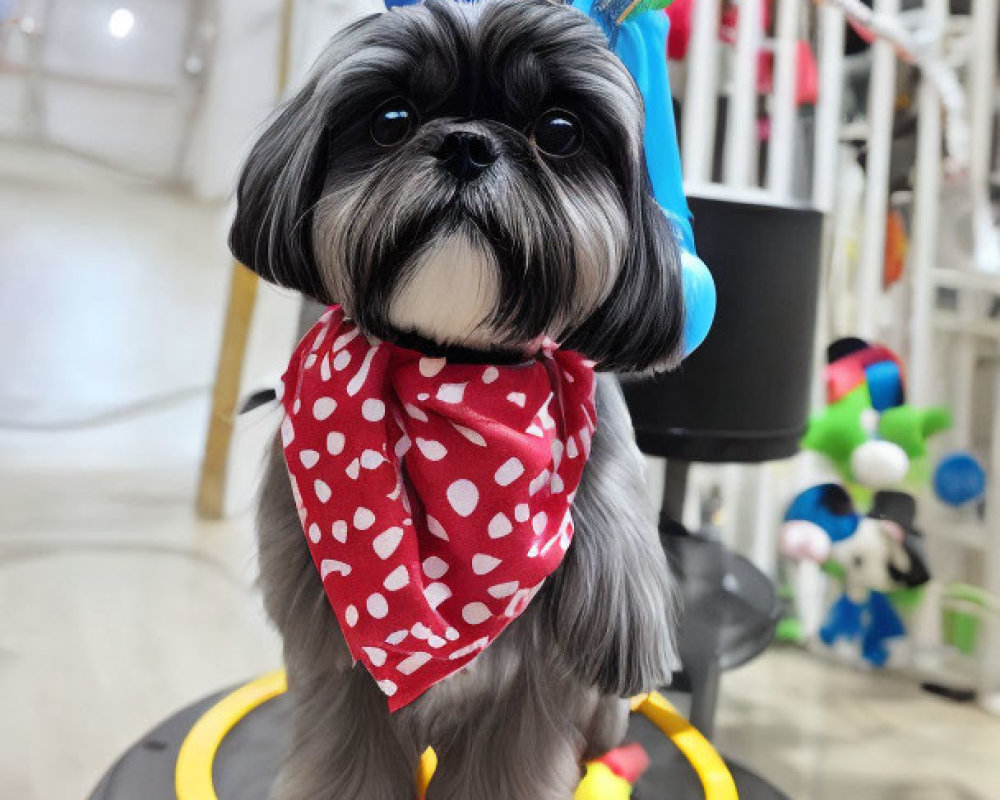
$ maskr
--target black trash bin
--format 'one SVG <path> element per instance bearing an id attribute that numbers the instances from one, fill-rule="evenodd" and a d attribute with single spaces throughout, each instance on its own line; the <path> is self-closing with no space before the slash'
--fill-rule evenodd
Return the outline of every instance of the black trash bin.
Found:
<path id="1" fill-rule="evenodd" d="M 626 382 L 624 388 L 641 450 L 649 454 L 690 462 L 759 462 L 793 456 L 807 425 L 820 264 L 823 214 L 807 205 L 776 206 L 754 201 L 691 196 L 689 200 L 694 217 L 694 231 L 699 253 L 715 278 L 719 303 L 713 327 L 706 341 L 677 371 L 647 380 Z"/>

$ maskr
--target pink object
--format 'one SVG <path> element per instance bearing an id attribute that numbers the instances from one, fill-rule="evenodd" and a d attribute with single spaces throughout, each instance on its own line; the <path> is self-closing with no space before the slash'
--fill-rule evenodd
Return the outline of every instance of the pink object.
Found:
<path id="1" fill-rule="evenodd" d="M 597 760 L 603 763 L 617 776 L 634 785 L 650 766 L 650 758 L 642 746 L 638 742 L 615 748 Z"/>
<path id="2" fill-rule="evenodd" d="M 878 523 L 880 530 L 890 539 L 898 544 L 902 544 L 906 537 L 906 532 L 900 524 L 892 520 L 884 519 L 879 519 Z"/>
<path id="3" fill-rule="evenodd" d="M 814 105 L 818 98 L 818 64 L 808 41 L 800 40 L 797 45 L 796 105 Z"/>
<path id="4" fill-rule="evenodd" d="M 868 347 L 851 353 L 827 365 L 824 374 L 827 392 L 827 402 L 833 404 L 867 380 L 865 368 L 882 361 L 892 361 L 898 366 L 901 376 L 905 376 L 904 368 L 897 354 L 883 345 L 873 344 Z M 905 377 L 903 379 L 905 387 Z"/>
<path id="5" fill-rule="evenodd" d="M 810 45 L 807 41 L 799 41 L 796 45 L 796 92 L 795 99 L 796 105 L 815 104 L 818 97 L 818 65 Z M 758 62 L 758 93 L 767 94 L 773 90 L 774 54 L 761 51 Z"/>
<path id="6" fill-rule="evenodd" d="M 370 340 L 334 305 L 298 344 L 284 378 L 282 439 L 294 497 L 313 559 L 352 655 L 363 663 L 388 698 L 390 711 L 404 707 L 431 686 L 468 664 L 520 615 L 564 556 L 574 535 L 571 504 L 587 459 L 596 422 L 593 363 L 570 351 L 545 352 L 519 365 L 452 364 L 388 343 Z"/>
<path id="7" fill-rule="evenodd" d="M 803 520 L 793 520 L 783 524 L 780 534 L 779 547 L 782 554 L 794 560 L 807 560 L 819 563 L 826 561 L 830 554 L 831 546 L 829 535 L 820 527 L 814 523 Z"/>

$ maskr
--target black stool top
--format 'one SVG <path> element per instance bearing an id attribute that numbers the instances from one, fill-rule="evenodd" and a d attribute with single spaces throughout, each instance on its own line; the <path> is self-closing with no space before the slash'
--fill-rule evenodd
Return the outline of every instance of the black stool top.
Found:
<path id="1" fill-rule="evenodd" d="M 219 800 L 266 800 L 284 748 L 284 729 L 288 702 L 284 695 L 265 703 L 236 725 L 223 741 L 215 760 L 214 781 Z M 150 731 L 126 752 L 104 777 L 89 800 L 177 800 L 174 788 L 174 768 L 181 743 L 194 723 L 226 693 L 222 692 L 209 697 L 183 709 Z M 636 787 L 634 797 L 639 800 L 702 800 L 704 795 L 696 773 L 680 753 L 651 722 L 640 715 L 633 715 L 627 741 L 641 741 L 653 763 Z M 789 800 L 785 796 L 751 772 L 731 762 L 727 762 L 738 788 L 740 800 Z"/>
<path id="2" fill-rule="evenodd" d="M 662 540 L 675 575 L 679 581 L 684 605 L 681 618 L 680 645 L 682 649 L 705 650 L 708 656 L 714 656 L 722 670 L 733 669 L 755 658 L 771 643 L 780 615 L 780 606 L 774 586 L 770 579 L 748 560 L 718 543 L 696 535 L 665 533 Z"/>

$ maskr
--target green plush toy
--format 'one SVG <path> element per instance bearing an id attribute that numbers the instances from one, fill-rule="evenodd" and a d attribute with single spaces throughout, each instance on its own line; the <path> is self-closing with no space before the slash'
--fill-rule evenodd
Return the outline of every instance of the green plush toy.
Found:
<path id="1" fill-rule="evenodd" d="M 824 454 L 829 459 L 856 502 L 864 506 L 873 492 L 880 489 L 909 488 L 920 484 L 930 476 L 926 460 L 928 439 L 951 426 L 951 416 L 947 409 L 939 407 L 919 408 L 905 403 L 903 372 L 898 357 L 886 348 L 852 339 L 837 342 L 829 348 L 831 358 L 826 371 L 829 406 L 810 419 L 808 430 L 802 442 L 803 448 Z"/>

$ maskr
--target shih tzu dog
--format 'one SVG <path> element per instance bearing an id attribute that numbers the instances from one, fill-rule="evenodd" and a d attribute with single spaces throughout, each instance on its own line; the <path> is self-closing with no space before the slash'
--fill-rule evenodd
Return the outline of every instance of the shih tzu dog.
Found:
<path id="1" fill-rule="evenodd" d="M 280 111 L 252 150 L 242 174 L 230 243 L 236 257 L 267 279 L 339 308 L 365 344 L 383 342 L 458 365 L 518 365 L 536 358 L 546 342 L 595 363 L 605 373 L 669 368 L 680 360 L 684 311 L 676 236 L 651 195 L 643 148 L 644 110 L 638 89 L 596 25 L 576 9 L 546 0 L 490 0 L 476 4 L 429 0 L 358 21 L 332 38 L 304 87 Z M 287 756 L 273 790 L 273 800 L 395 800 L 414 797 L 414 772 L 423 749 L 433 746 L 439 763 L 427 796 L 433 800 L 569 800 L 579 779 L 582 760 L 616 747 L 625 732 L 628 697 L 667 683 L 676 664 L 673 639 L 674 593 L 625 405 L 613 375 L 596 377 L 596 429 L 571 508 L 575 535 L 549 577 L 524 596 L 527 603 L 487 648 L 397 711 L 386 706 L 395 685 L 370 674 L 387 657 L 380 647 L 355 652 L 344 637 L 359 615 L 354 605 L 335 615 L 327 572 L 350 573 L 351 565 L 325 560 L 320 576 L 303 529 L 302 482 L 289 477 L 292 430 L 275 442 L 262 490 L 259 515 L 260 572 L 266 610 L 282 634 L 293 711 Z M 324 485 L 322 502 L 335 502 L 352 478 Z M 384 597 L 371 595 L 367 612 L 385 617 Z M 412 490 L 400 459 L 402 493 Z M 466 533 L 452 525 L 452 545 Z M 433 648 L 445 639 L 424 633 Z M 456 424 L 469 441 L 479 437 Z"/>

